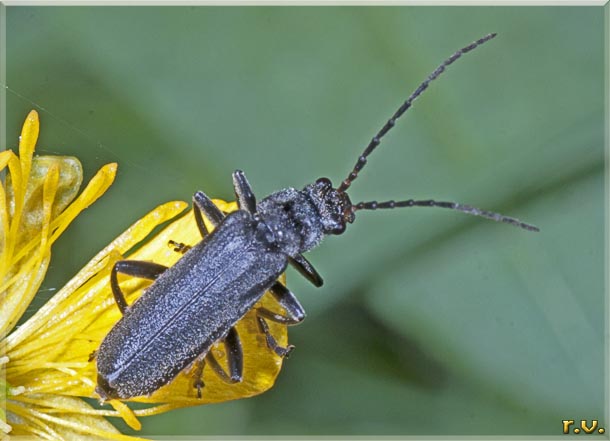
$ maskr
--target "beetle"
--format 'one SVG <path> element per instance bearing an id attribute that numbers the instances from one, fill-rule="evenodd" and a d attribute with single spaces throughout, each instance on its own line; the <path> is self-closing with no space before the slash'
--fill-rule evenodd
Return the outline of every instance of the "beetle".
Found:
<path id="1" fill-rule="evenodd" d="M 187 367 L 197 363 L 197 375 L 193 385 L 201 398 L 203 370 L 207 363 L 225 382 L 233 383 L 242 381 L 242 349 L 235 325 L 269 290 L 286 313 L 281 314 L 258 306 L 256 314 L 257 322 L 269 348 L 281 357 L 288 356 L 293 346 L 281 347 L 269 331 L 268 320 L 292 326 L 305 319 L 305 311 L 293 293 L 277 280 L 290 264 L 318 288 L 323 284 L 323 279 L 303 254 L 320 244 L 325 235 L 341 235 L 354 220 L 357 211 L 409 207 L 441 207 L 510 224 L 531 231 L 539 231 L 537 227 L 500 214 L 457 203 L 431 200 L 413 200 L 352 203 L 347 191 L 367 162 L 367 157 L 373 152 L 396 121 L 445 69 L 466 53 L 494 38 L 497 34 L 489 34 L 456 52 L 439 66 L 408 98 L 372 139 L 345 180 L 336 188 L 328 178 L 322 177 L 300 190 L 288 188 L 277 191 L 258 202 L 244 173 L 238 170 L 233 173 L 233 183 L 239 210 L 225 216 L 202 191 L 195 192 L 193 199 L 195 220 L 203 239 L 192 247 L 174 243 L 176 250 L 185 254 L 170 268 L 152 262 L 124 260 L 116 262 L 111 271 L 110 284 L 117 304 L 123 316 L 104 338 L 96 354 L 98 375 L 96 391 L 103 400 L 149 395 L 168 383 Z M 117 280 L 118 273 L 155 280 L 138 300 L 128 306 Z M 227 351 L 227 372 L 214 357 L 210 348 L 217 342 L 223 342 Z M 203 215 L 216 227 L 211 233 L 205 228 Z"/>

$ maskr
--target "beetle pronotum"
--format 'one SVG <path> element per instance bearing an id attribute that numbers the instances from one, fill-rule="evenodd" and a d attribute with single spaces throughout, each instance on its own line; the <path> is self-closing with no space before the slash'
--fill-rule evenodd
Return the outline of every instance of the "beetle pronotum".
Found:
<path id="1" fill-rule="evenodd" d="M 431 200 L 375 201 L 352 204 L 347 191 L 365 165 L 368 157 L 378 146 L 381 140 L 413 103 L 446 68 L 466 53 L 494 38 L 496 34 L 489 34 L 456 52 L 439 66 L 408 98 L 372 139 L 345 180 L 336 189 L 328 178 L 321 178 L 299 190 L 287 188 L 276 192 L 258 202 L 243 172 L 233 172 L 233 182 L 239 210 L 225 216 L 202 191 L 197 191 L 193 197 L 195 219 L 203 239 L 192 247 L 176 243 L 177 250 L 185 255 L 171 268 L 151 262 L 123 260 L 116 263 L 111 271 L 111 287 L 118 306 L 123 316 L 104 339 L 97 353 L 98 384 L 96 390 L 102 399 L 127 398 L 150 394 L 169 382 L 180 372 L 195 361 L 199 361 L 199 375 L 194 384 L 200 397 L 203 384 L 200 378 L 206 363 L 224 380 L 230 383 L 242 381 L 242 351 L 239 336 L 234 326 L 256 303 L 268 289 L 284 310 L 285 315 L 257 307 L 257 321 L 269 348 L 280 356 L 286 356 L 293 346 L 281 347 L 270 333 L 267 320 L 289 325 L 303 321 L 305 313 L 295 296 L 277 280 L 289 263 L 318 288 L 323 280 L 303 254 L 320 244 L 324 236 L 343 234 L 347 224 L 354 222 L 357 211 L 421 206 L 446 208 L 508 224 L 532 231 L 538 231 L 537 227 L 500 214 L 457 203 Z M 133 305 L 128 306 L 117 280 L 118 272 L 155 281 Z M 218 341 L 223 341 L 227 351 L 228 373 L 218 362 L 209 348 Z M 202 214 L 216 227 L 210 234 L 203 221 Z"/>

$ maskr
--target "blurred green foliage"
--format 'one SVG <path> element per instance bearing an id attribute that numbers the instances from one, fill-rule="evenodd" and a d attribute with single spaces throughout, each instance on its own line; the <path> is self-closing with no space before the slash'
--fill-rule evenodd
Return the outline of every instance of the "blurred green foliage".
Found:
<path id="1" fill-rule="evenodd" d="M 73 154 L 81 159 L 88 177 L 105 162 L 118 161 L 119 175 L 111 191 L 77 220 L 58 244 L 38 305 L 111 239 L 155 205 L 171 199 L 188 199 L 199 188 L 216 197 L 233 198 L 230 173 L 238 167 L 246 172 L 259 197 L 285 186 L 301 187 L 321 175 L 342 180 L 369 139 L 413 89 L 451 52 L 492 31 L 500 36 L 451 67 L 408 112 L 374 155 L 351 190 L 352 200 L 416 198 L 455 200 L 515 216 L 542 227 L 539 235 L 436 208 L 360 214 L 342 238 L 331 238 L 309 255 L 327 283 L 316 290 L 290 270 L 289 283 L 308 311 L 308 319 L 289 333 L 297 348 L 272 391 L 251 399 L 177 411 L 145 420 L 142 435 L 194 434 L 227 435 L 560 434 L 562 419 L 603 419 L 605 342 L 604 277 L 604 94 L 604 8 L 597 7 L 7 7 L 7 123 L 10 147 L 14 147 L 22 120 L 32 107 L 42 112 L 38 154 Z"/>

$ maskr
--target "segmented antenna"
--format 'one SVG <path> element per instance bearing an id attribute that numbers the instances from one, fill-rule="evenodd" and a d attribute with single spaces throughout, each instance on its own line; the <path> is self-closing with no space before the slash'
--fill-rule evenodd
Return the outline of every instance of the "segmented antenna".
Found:
<path id="1" fill-rule="evenodd" d="M 395 124 L 396 120 L 404 114 L 412 105 L 413 101 L 419 97 L 428 87 L 430 83 L 442 74 L 448 66 L 452 64 L 464 54 L 471 51 L 477 47 L 494 38 L 498 34 L 492 33 L 479 39 L 467 46 L 457 51 L 436 68 L 432 73 L 406 100 L 373 138 L 362 154 L 358 159 L 356 164 L 348 176 L 341 184 L 337 190 L 344 191 L 348 189 L 353 181 L 358 177 L 358 174 L 366 164 L 367 158 L 375 149 L 380 143 L 381 139 Z"/>
<path id="2" fill-rule="evenodd" d="M 372 202 L 361 202 L 352 206 L 352 211 L 365 210 L 390 209 L 404 207 L 437 207 L 455 210 L 475 216 L 478 216 L 498 222 L 502 222 L 530 231 L 540 232 L 538 227 L 523 222 L 518 219 L 502 215 L 498 213 L 482 210 L 478 208 L 453 202 L 444 202 L 432 200 L 416 200 L 410 199 L 402 201 L 394 201 L 392 200 L 384 202 L 370 201 Z"/>

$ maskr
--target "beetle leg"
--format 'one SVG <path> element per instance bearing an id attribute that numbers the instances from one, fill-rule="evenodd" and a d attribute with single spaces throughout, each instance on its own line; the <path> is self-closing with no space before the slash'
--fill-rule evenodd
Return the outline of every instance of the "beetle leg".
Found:
<path id="1" fill-rule="evenodd" d="M 277 354 L 281 357 L 287 357 L 294 348 L 293 344 L 286 347 L 279 346 L 277 342 L 273 336 L 270 332 L 269 327 L 265 319 L 261 316 L 257 316 L 260 331 L 264 333 L 266 337 L 267 346 Z"/>
<path id="2" fill-rule="evenodd" d="M 265 318 L 290 325 L 300 323 L 305 318 L 306 314 L 303 308 L 294 294 L 279 282 L 276 282 L 270 289 L 271 293 L 286 312 L 287 315 L 291 322 L 276 320 L 268 316 Z M 259 308 L 258 311 L 264 310 L 269 311 L 263 308 Z M 271 314 L 278 315 L 270 311 Z"/>
<path id="3" fill-rule="evenodd" d="M 197 398 L 200 399 L 202 398 L 202 390 L 205 385 L 203 381 L 203 373 L 206 363 L 205 355 L 199 357 L 196 361 L 196 366 L 195 370 L 193 374 L 193 387 L 197 389 Z"/>
<path id="4" fill-rule="evenodd" d="M 251 214 L 256 213 L 256 199 L 251 187 L 244 173 L 240 170 L 236 170 L 232 175 L 235 194 L 238 201 L 239 208 L 246 211 Z"/>
<path id="5" fill-rule="evenodd" d="M 154 280 L 167 269 L 167 267 L 153 262 L 132 260 L 122 260 L 115 263 L 111 271 L 110 284 L 117 306 L 123 315 L 128 306 L 124 295 L 118 283 L 117 275 L 119 272 L 131 276 Z"/>
<path id="6" fill-rule="evenodd" d="M 294 257 L 289 257 L 289 262 L 295 269 L 315 286 L 320 288 L 323 284 L 323 279 L 315 269 L 311 263 L 301 254 L 298 254 Z"/>
<path id="7" fill-rule="evenodd" d="M 209 233 L 202 217 L 202 212 L 215 228 L 221 222 L 224 216 L 221 210 L 216 207 L 210 198 L 206 194 L 201 191 L 197 191 L 193 197 L 193 203 L 198 209 L 194 209 L 194 214 L 197 225 L 202 237 L 204 237 Z"/>
<path id="8" fill-rule="evenodd" d="M 192 247 L 181 242 L 178 242 L 171 240 L 168 241 L 168 246 L 173 247 L 173 251 L 183 254 L 184 254 L 189 251 Z"/>
<path id="9" fill-rule="evenodd" d="M 206 358 L 209 365 L 222 380 L 230 384 L 238 383 L 242 381 L 243 377 L 243 353 L 240 339 L 235 327 L 232 327 L 224 340 L 224 344 L 227 355 L 227 360 L 229 375 L 219 363 L 211 351 L 208 353 Z"/>
<path id="10" fill-rule="evenodd" d="M 262 318 L 270 320 L 274 322 L 279 323 L 286 325 L 294 325 L 299 324 L 302 320 L 296 320 L 293 318 L 270 310 L 266 308 L 257 308 L 257 315 Z"/>

